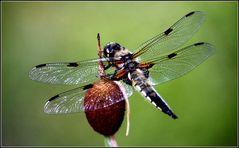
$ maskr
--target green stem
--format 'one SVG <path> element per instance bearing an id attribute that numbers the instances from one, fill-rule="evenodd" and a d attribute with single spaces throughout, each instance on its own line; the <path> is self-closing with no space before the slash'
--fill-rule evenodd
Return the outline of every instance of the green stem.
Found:
<path id="1" fill-rule="evenodd" d="M 108 136 L 110 137 L 105 137 L 104 144 L 105 142 L 105 147 L 118 147 L 118 145 L 116 141 L 114 136 Z"/>

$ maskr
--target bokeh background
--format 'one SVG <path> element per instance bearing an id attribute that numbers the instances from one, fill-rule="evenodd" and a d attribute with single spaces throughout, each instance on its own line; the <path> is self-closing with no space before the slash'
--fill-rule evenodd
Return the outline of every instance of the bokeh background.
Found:
<path id="1" fill-rule="evenodd" d="M 2 21 L 2 37 L 3 42 L 2 46 L 3 70 L 2 123 L 3 145 L 14 146 L 104 146 L 104 137 L 93 131 L 88 123 L 84 113 L 80 113 L 64 115 L 48 115 L 43 112 L 43 106 L 49 97 L 78 86 L 51 85 L 33 81 L 28 78 L 28 72 L 34 66 L 42 63 L 84 60 L 97 57 L 97 44 L 96 35 L 100 31 L 103 45 L 110 41 L 117 41 L 129 49 L 134 49 L 144 41 L 165 30 L 187 13 L 196 10 L 204 11 L 207 15 L 207 19 L 199 31 L 185 46 L 196 42 L 203 41 L 213 44 L 216 48 L 214 55 L 188 74 L 178 79 L 156 86 L 156 90 L 160 93 L 179 117 L 177 120 L 173 120 L 156 109 L 136 92 L 130 99 L 131 112 L 130 121 L 130 132 L 128 137 L 125 136 L 126 124 L 125 119 L 116 137 L 119 146 L 231 146 L 237 144 L 237 6 L 236 2 L 177 2 L 172 2 L 13 2 L 3 2 Z"/>

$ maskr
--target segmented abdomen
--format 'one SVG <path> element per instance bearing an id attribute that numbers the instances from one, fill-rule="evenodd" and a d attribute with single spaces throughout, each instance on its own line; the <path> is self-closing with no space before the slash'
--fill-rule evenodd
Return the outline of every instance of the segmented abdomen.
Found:
<path id="1" fill-rule="evenodd" d="M 133 86 L 139 91 L 141 95 L 148 99 L 151 103 L 159 109 L 166 114 L 167 114 L 173 118 L 174 119 L 178 118 L 177 117 L 172 111 L 168 105 L 163 99 L 156 91 L 150 83 L 149 81 L 144 75 L 143 71 L 142 71 L 139 69 L 137 69 L 137 70 L 131 73 L 130 75 Z"/>

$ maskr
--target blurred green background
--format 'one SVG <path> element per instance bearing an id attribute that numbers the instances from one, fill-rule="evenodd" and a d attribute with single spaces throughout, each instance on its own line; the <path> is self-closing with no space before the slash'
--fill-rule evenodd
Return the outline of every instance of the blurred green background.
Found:
<path id="1" fill-rule="evenodd" d="M 125 137 L 126 124 L 125 119 L 116 137 L 119 146 L 227 146 L 236 145 L 237 141 L 237 7 L 236 2 L 8 2 L 3 2 L 3 21 L 3 50 L 3 98 L 2 102 L 3 112 L 3 145 L 28 146 L 104 146 L 103 137 L 92 130 L 86 119 L 84 113 L 80 113 L 64 115 L 48 115 L 43 112 L 43 107 L 47 99 L 59 93 L 78 86 L 51 85 L 33 81 L 28 78 L 28 72 L 34 66 L 42 63 L 84 60 L 97 57 L 97 43 L 96 36 L 99 31 L 102 38 L 102 44 L 115 40 L 129 49 L 134 49 L 144 41 L 164 31 L 179 19 L 189 12 L 196 10 L 204 11 L 207 15 L 207 19 L 199 31 L 185 46 L 196 42 L 203 41 L 213 44 L 216 50 L 213 56 L 188 74 L 178 79 L 156 86 L 156 90 L 160 93 L 179 117 L 177 120 L 173 120 L 151 105 L 136 92 L 130 99 L 131 112 L 130 121 L 131 125 L 129 136 Z"/>

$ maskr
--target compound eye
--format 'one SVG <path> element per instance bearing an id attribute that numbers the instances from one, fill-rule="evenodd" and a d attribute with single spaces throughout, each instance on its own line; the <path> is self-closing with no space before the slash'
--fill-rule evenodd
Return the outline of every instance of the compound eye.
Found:
<path id="1" fill-rule="evenodd" d="M 112 48 L 107 48 L 106 51 L 108 54 L 112 53 L 113 52 Z"/>
<path id="2" fill-rule="evenodd" d="M 116 50 L 120 50 L 121 48 L 121 46 L 117 43 L 115 43 L 112 48 Z"/>
<path id="3" fill-rule="evenodd" d="M 104 56 L 109 57 L 111 57 L 113 52 L 113 50 L 110 46 L 106 46 L 104 49 Z"/>

